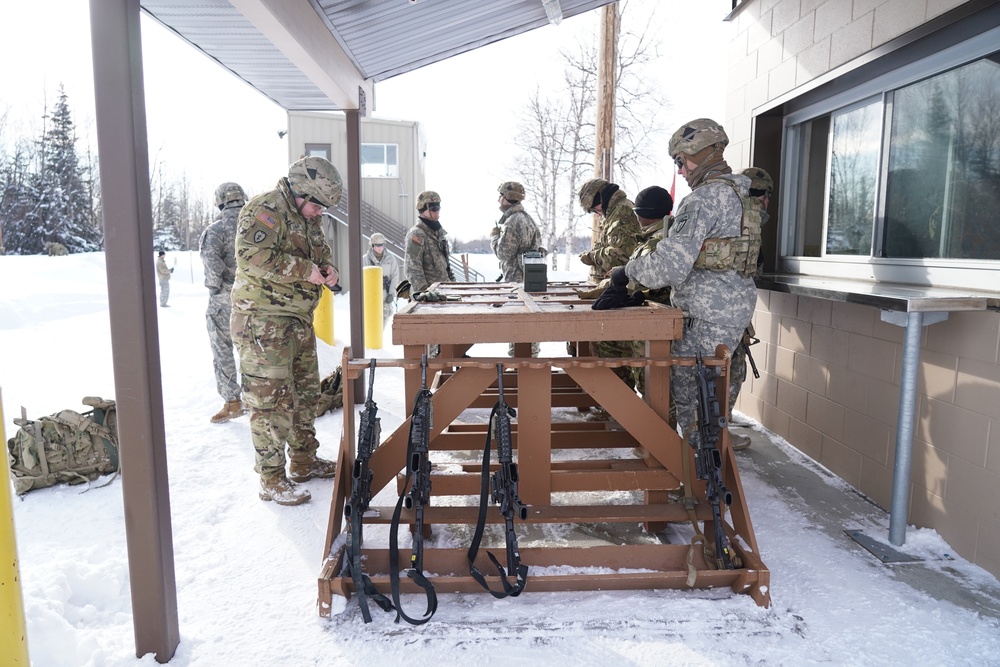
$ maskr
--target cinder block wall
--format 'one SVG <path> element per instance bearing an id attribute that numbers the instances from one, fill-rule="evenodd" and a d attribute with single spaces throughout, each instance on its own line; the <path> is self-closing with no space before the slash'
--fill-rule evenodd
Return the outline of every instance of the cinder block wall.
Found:
<path id="1" fill-rule="evenodd" d="M 760 291 L 754 326 L 763 343 L 753 350 L 761 365 L 762 378 L 748 380 L 737 407 L 818 461 L 888 510 L 890 502 L 904 329 L 882 322 L 877 308 Z M 910 523 L 936 529 L 962 556 L 1000 577 L 1000 313 L 952 313 L 947 321 L 924 328 L 918 389 L 918 409 L 911 478 Z M 735 17 L 730 53 L 726 127 L 733 141 L 726 155 L 733 168 L 749 166 L 752 110 L 963 3 L 956 0 L 748 0 Z"/>

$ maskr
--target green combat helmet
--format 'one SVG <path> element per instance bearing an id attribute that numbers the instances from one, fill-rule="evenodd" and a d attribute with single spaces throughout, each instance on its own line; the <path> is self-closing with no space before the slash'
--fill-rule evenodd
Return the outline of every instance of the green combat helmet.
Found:
<path id="1" fill-rule="evenodd" d="M 595 199 L 610 183 L 604 179 L 596 178 L 584 183 L 579 192 L 579 197 L 580 205 L 586 213 L 591 213 L 594 206 Z"/>
<path id="2" fill-rule="evenodd" d="M 764 195 L 771 196 L 774 186 L 773 181 L 769 174 L 764 169 L 757 167 L 752 167 L 741 171 L 742 175 L 749 177 L 751 181 L 750 189 L 751 195 L 758 196 Z"/>
<path id="3" fill-rule="evenodd" d="M 434 203 L 441 204 L 441 199 L 439 194 L 433 191 L 424 191 L 417 196 L 416 209 L 421 212 L 426 211 L 427 206 Z"/>
<path id="4" fill-rule="evenodd" d="M 498 191 L 507 201 L 517 202 L 525 200 L 525 190 L 522 184 L 517 182 L 509 181 L 503 183 L 498 187 Z"/>
<path id="5" fill-rule="evenodd" d="M 324 158 L 316 156 L 308 156 L 297 161 L 289 167 L 288 180 L 295 196 L 304 198 L 312 201 L 318 205 L 328 208 L 335 205 L 340 201 L 343 189 L 343 182 L 337 169 L 332 163 Z"/>
<path id="6" fill-rule="evenodd" d="M 218 209 L 222 210 L 226 208 L 241 207 L 245 204 L 247 197 L 245 192 L 239 184 L 232 182 L 225 182 L 218 186 L 215 192 L 215 203 Z"/>
<path id="7" fill-rule="evenodd" d="M 728 137 L 723 127 L 712 119 L 700 118 L 689 122 L 681 126 L 671 137 L 668 148 L 670 156 L 675 158 L 678 154 L 695 155 L 704 149 L 721 143 L 720 149 L 724 149 L 729 143 Z"/>

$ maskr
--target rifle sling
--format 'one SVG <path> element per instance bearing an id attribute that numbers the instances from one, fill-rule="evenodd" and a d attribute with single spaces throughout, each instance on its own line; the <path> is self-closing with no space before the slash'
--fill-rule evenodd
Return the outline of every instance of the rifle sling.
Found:
<path id="1" fill-rule="evenodd" d="M 495 416 L 502 405 L 498 400 L 491 413 L 488 425 L 483 457 L 480 504 L 476 527 L 472 542 L 467 553 L 470 569 L 470 575 L 486 590 L 497 599 L 502 599 L 509 596 L 517 597 L 525 587 L 528 568 L 519 562 L 512 564 L 517 570 L 516 583 L 511 584 L 503 568 L 496 557 L 491 552 L 487 551 L 488 556 L 497 569 L 504 591 L 500 592 L 491 589 L 484 576 L 475 564 L 484 531 L 488 501 L 491 447 L 491 438 Z"/>

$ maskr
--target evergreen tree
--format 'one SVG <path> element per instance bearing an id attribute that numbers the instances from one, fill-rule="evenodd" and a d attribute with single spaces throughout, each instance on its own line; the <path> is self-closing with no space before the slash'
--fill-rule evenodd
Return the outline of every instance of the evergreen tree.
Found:
<path id="1" fill-rule="evenodd" d="M 44 230 L 40 218 L 39 195 L 36 188 L 38 182 L 28 168 L 34 156 L 32 148 L 23 141 L 19 141 L 14 147 L 14 153 L 4 160 L 2 175 L 2 192 L 0 192 L 0 219 L 3 225 L 3 240 L 4 252 L 11 254 L 37 254 L 43 251 L 44 244 Z"/>

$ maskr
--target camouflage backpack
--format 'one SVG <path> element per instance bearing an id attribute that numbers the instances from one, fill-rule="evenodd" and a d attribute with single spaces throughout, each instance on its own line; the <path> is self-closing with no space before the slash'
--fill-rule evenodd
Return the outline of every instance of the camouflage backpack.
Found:
<path id="1" fill-rule="evenodd" d="M 320 388 L 320 396 L 317 404 L 316 417 L 320 416 L 335 409 L 343 408 L 343 392 L 342 369 L 339 365 L 336 370 L 321 381 Z"/>
<path id="2" fill-rule="evenodd" d="M 23 416 L 13 420 L 20 428 L 7 444 L 12 479 L 16 494 L 22 495 L 33 489 L 49 487 L 58 483 L 77 484 L 87 482 L 105 474 L 116 473 L 119 469 L 115 401 L 94 397 L 86 397 L 81 401 L 93 409 L 82 414 L 72 410 L 66 410 L 31 421 Z"/>

